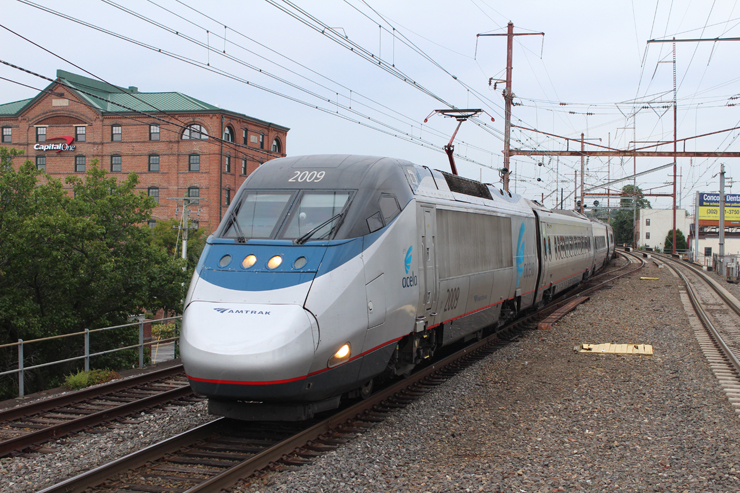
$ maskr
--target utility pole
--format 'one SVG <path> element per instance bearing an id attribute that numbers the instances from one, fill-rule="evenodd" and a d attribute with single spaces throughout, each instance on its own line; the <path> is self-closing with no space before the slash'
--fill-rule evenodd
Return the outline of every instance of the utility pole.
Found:
<path id="1" fill-rule="evenodd" d="M 559 156 L 557 156 L 556 159 L 556 182 L 555 201 L 557 205 L 557 192 L 560 187 L 559 184 Z M 562 197 L 561 200 L 561 207 L 560 207 L 562 210 Z M 561 194 L 562 196 L 562 192 L 561 190 Z"/>
<path id="2" fill-rule="evenodd" d="M 513 36 L 534 35 L 540 35 L 544 36 L 544 32 L 538 33 L 514 33 L 514 24 L 510 21 L 507 25 L 507 34 L 478 34 L 477 37 L 486 36 L 507 36 L 507 57 L 505 87 L 504 97 L 505 101 L 505 115 L 504 148 L 504 167 L 500 172 L 504 190 L 509 192 L 510 154 L 511 115 L 511 110 L 513 97 L 512 88 L 512 78 Z"/>
<path id="3" fill-rule="evenodd" d="M 699 213 L 700 193 L 701 192 L 697 191 L 695 201 L 695 210 L 694 208 L 695 216 L 694 244 L 694 256 L 693 258 L 694 262 L 698 262 L 699 250 L 699 231 L 700 227 L 699 220 Z"/>
<path id="4" fill-rule="evenodd" d="M 610 190 L 611 189 L 607 188 L 607 211 L 608 215 L 607 218 L 608 225 L 612 226 L 611 225 L 611 217 L 610 194 Z M 608 166 L 607 179 L 607 183 L 611 182 L 610 171 L 610 163 L 611 157 L 609 157 L 607 162 Z M 608 134 L 608 147 L 611 148 L 610 131 Z"/>
<path id="5" fill-rule="evenodd" d="M 585 173 L 584 166 L 585 166 L 584 161 L 584 157 L 585 156 L 581 155 L 581 198 L 580 213 L 583 214 L 584 208 L 584 198 L 585 200 L 584 193 L 584 171 Z M 584 133 L 581 133 L 581 149 L 582 153 L 585 149 L 584 144 Z"/>
<path id="6" fill-rule="evenodd" d="M 189 228 L 190 222 L 189 218 L 190 210 L 190 206 L 196 206 L 199 216 L 200 212 L 200 202 L 207 199 L 202 199 L 198 197 L 189 197 L 187 194 L 182 197 L 166 197 L 169 199 L 178 202 L 182 201 L 182 210 L 183 214 L 179 227 L 182 232 L 182 247 L 181 258 L 187 259 L 187 245 L 189 237 Z M 176 213 L 179 208 L 178 206 Z"/>
<path id="7" fill-rule="evenodd" d="M 189 220 L 189 199 L 183 199 L 183 230 L 182 253 L 181 257 L 184 259 L 187 259 L 187 244 L 188 240 Z"/>
<path id="8" fill-rule="evenodd" d="M 581 133 L 581 140 L 580 138 L 581 146 L 581 198 L 581 202 L 580 213 L 582 214 L 584 213 L 585 203 L 584 182 L 585 170 L 585 163 L 584 161 L 585 157 L 584 150 L 585 152 L 584 141 L 584 135 L 585 134 Z M 601 138 L 592 138 L 586 140 L 597 140 L 601 141 Z"/>
<path id="9" fill-rule="evenodd" d="M 673 99 L 674 119 L 674 134 L 673 149 L 674 153 L 673 174 L 673 249 L 672 254 L 676 255 L 676 186 L 677 176 L 676 178 L 677 163 L 676 165 L 677 157 L 677 108 L 676 85 L 676 51 L 675 36 L 673 39 Z"/>
<path id="10" fill-rule="evenodd" d="M 721 163 L 720 180 L 720 206 L 719 211 L 720 215 L 719 220 L 719 252 L 720 270 L 719 275 L 724 276 L 726 275 L 725 262 L 724 263 L 725 223 L 724 219 L 725 213 L 725 167 L 724 163 Z"/>
<path id="11" fill-rule="evenodd" d="M 575 202 L 574 206 L 574 210 L 578 211 L 578 202 L 577 204 L 578 198 L 578 171 L 576 170 L 573 172 L 575 173 L 574 178 L 574 202 Z"/>

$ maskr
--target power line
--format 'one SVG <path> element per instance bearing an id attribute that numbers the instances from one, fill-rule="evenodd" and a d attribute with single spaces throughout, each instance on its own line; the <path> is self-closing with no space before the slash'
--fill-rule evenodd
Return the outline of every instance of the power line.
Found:
<path id="1" fill-rule="evenodd" d="M 106 34 L 195 66 L 244 84 L 297 103 L 380 132 L 441 153 L 443 150 L 439 146 L 421 138 L 417 138 L 402 130 L 393 127 L 331 100 L 327 100 L 333 104 L 363 117 L 363 121 L 351 118 L 336 111 L 313 104 L 252 82 L 225 71 L 192 59 L 145 43 L 73 17 L 46 7 L 35 4 L 27 0 L 19 0 L 21 2 Z M 488 166 L 466 157 L 456 154 L 456 156 L 466 161 L 488 168 Z M 368 124 L 364 119 L 387 128 L 387 130 Z"/>

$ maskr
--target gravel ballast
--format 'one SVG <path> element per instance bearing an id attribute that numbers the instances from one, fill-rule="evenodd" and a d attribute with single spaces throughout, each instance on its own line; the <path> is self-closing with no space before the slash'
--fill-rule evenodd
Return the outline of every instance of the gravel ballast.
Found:
<path id="1" fill-rule="evenodd" d="M 614 288 L 601 290 L 547 331 L 526 331 L 519 339 L 457 375 L 335 451 L 324 454 L 303 467 L 251 479 L 235 491 L 252 492 L 419 491 L 551 492 L 556 491 L 740 491 L 740 420 L 727 401 L 698 346 L 679 298 L 679 281 L 666 270 L 651 264 L 637 274 L 614 283 Z M 0 491 L 34 491 L 211 420 L 203 403 L 137 415 L 138 424 L 119 425 L 100 433 L 84 433 L 44 445 L 50 452 L 0 459 Z M 652 343 L 655 353 L 653 357 L 582 354 L 573 351 L 580 343 Z M 639 276 L 656 277 L 660 280 L 639 280 Z"/>
<path id="2" fill-rule="evenodd" d="M 394 491 L 440 492 L 444 491 L 529 492 L 577 491 L 638 491 L 717 492 L 740 491 L 740 420 L 727 401 L 697 344 L 679 298 L 678 279 L 653 264 L 634 275 L 614 283 L 614 288 L 600 291 L 548 331 L 528 331 L 520 339 L 473 366 L 346 445 L 296 470 L 270 474 L 238 489 L 247 492 Z M 655 353 L 652 357 L 585 354 L 573 352 L 579 343 L 652 343 Z M 639 276 L 660 278 L 656 280 L 640 280 Z"/>
<path id="3" fill-rule="evenodd" d="M 45 453 L 31 453 L 23 456 L 0 458 L 0 492 L 28 492 L 37 491 L 141 449 L 209 421 L 214 418 L 207 413 L 207 403 L 203 402 L 179 406 L 171 406 L 149 412 L 142 412 L 127 418 L 124 422 L 95 428 L 89 433 L 80 433 L 42 445 Z"/>

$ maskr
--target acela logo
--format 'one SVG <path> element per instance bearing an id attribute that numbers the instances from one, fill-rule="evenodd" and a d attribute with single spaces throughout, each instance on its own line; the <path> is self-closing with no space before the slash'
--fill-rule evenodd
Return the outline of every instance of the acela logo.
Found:
<path id="1" fill-rule="evenodd" d="M 412 259 L 412 251 L 413 247 L 411 246 L 410 246 L 406 253 L 404 265 L 405 269 L 405 273 L 408 275 L 410 270 Z"/>
<path id="2" fill-rule="evenodd" d="M 235 314 L 256 315 L 271 315 L 270 311 L 246 310 L 237 310 L 225 308 L 215 308 L 213 309 L 222 314 L 229 314 L 233 313 Z"/>
<path id="3" fill-rule="evenodd" d="M 406 253 L 404 261 L 404 265 L 406 276 L 402 277 L 402 287 L 407 288 L 417 286 L 418 282 L 417 277 L 412 270 L 411 272 L 412 254 L 413 249 L 411 245 Z"/>
<path id="4" fill-rule="evenodd" d="M 520 283 L 520 278 L 522 275 L 524 270 L 523 263 L 524 262 L 525 246 L 524 236 L 525 230 L 525 224 L 526 223 L 522 222 L 519 233 L 516 255 L 517 277 L 516 284 L 516 288 L 518 288 Z"/>

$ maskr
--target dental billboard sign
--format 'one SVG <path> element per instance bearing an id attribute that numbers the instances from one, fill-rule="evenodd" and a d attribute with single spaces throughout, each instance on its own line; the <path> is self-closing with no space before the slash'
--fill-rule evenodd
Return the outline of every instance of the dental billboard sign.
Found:
<path id="1" fill-rule="evenodd" d="M 76 146 L 71 144 L 74 142 L 74 137 L 68 136 L 62 136 L 60 137 L 50 138 L 46 141 L 64 140 L 65 142 L 56 144 L 54 143 L 36 143 L 34 146 L 34 150 L 47 152 L 50 151 L 55 151 L 58 153 L 64 151 L 74 151 L 76 148 Z"/>
<path id="2" fill-rule="evenodd" d="M 720 193 L 699 193 L 699 220 L 715 221 L 719 221 L 720 215 Z M 725 200 L 724 209 L 725 221 L 740 222 L 740 195 L 734 194 L 725 194 Z"/>

